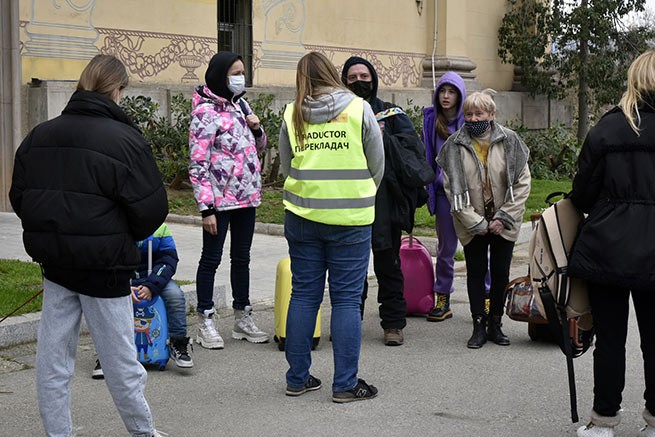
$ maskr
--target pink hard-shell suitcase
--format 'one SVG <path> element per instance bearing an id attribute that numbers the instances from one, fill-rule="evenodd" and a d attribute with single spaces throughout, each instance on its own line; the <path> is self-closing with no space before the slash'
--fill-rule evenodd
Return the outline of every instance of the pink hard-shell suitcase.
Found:
<path id="1" fill-rule="evenodd" d="M 427 314 L 433 309 L 435 302 L 433 287 L 434 283 L 434 268 L 431 255 L 427 248 L 415 237 L 411 235 L 403 237 L 400 250 L 401 269 L 404 277 L 404 295 L 407 306 L 407 314 Z"/>

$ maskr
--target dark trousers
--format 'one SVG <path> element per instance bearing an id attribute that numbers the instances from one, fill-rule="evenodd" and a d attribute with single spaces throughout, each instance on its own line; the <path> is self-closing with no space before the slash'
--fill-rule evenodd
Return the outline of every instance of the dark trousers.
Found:
<path id="1" fill-rule="evenodd" d="M 625 385 L 626 351 L 625 347 L 628 329 L 629 307 L 629 296 L 632 295 L 640 336 L 640 343 L 644 365 L 645 393 L 646 407 L 651 414 L 655 414 L 655 318 L 652 313 L 655 306 L 655 290 L 632 291 L 622 288 L 595 283 L 589 283 L 589 294 L 596 336 L 594 354 L 594 397 L 593 408 L 595 412 L 603 416 L 615 416 L 621 407 L 622 393 Z"/>
<path id="2" fill-rule="evenodd" d="M 488 270 L 490 271 L 491 283 L 489 290 L 490 308 L 490 316 L 503 316 L 503 298 L 504 290 L 509 280 L 509 272 L 513 253 L 514 243 L 494 234 L 487 234 L 483 236 L 477 235 L 464 247 L 467 275 L 467 286 L 471 312 L 472 316 L 484 315 L 484 303 L 486 296 L 485 278 Z"/>
<path id="3" fill-rule="evenodd" d="M 390 239 L 393 246 L 389 249 L 378 251 L 373 251 L 373 259 L 374 269 L 378 283 L 378 294 L 379 312 L 381 320 L 380 324 L 383 329 L 403 329 L 406 325 L 406 302 L 404 296 L 404 286 L 403 275 L 401 269 L 399 252 L 401 243 L 401 232 L 400 228 L 392 227 Z M 364 290 L 362 296 L 362 313 L 363 315 L 364 302 L 367 297 L 368 287 L 367 281 L 365 281 Z"/>
<path id="4" fill-rule="evenodd" d="M 214 307 L 213 296 L 215 273 L 221 261 L 225 239 L 229 228 L 231 236 L 230 249 L 230 279 L 233 301 L 233 309 L 242 310 L 250 304 L 249 297 L 249 271 L 250 255 L 255 225 L 256 209 L 253 207 L 217 212 L 217 235 L 213 235 L 203 230 L 203 246 L 196 277 L 198 305 L 197 311 L 201 312 Z"/>

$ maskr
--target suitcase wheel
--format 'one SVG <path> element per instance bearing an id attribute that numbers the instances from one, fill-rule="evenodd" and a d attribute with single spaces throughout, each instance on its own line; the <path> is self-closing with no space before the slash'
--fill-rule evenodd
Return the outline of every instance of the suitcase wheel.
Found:
<path id="1" fill-rule="evenodd" d="M 275 343 L 279 343 L 280 341 L 280 340 L 277 335 L 274 335 L 274 339 L 273 337 Z"/>
<path id="2" fill-rule="evenodd" d="M 285 349 L 285 339 L 283 338 L 278 337 L 277 342 L 278 340 L 278 350 L 280 351 L 284 351 Z"/>
<path id="3" fill-rule="evenodd" d="M 314 337 L 312 343 L 312 348 L 310 349 L 314 350 L 316 349 L 320 341 L 320 337 Z"/>

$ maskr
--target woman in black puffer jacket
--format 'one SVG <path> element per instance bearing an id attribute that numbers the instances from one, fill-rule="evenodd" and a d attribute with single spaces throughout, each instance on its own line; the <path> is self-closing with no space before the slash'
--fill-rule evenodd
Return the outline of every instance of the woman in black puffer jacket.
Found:
<path id="1" fill-rule="evenodd" d="M 122 91 L 128 85 L 128 75 L 122 63 L 112 56 L 98 55 L 92 59 L 82 73 L 75 92 L 61 115 L 34 128 L 25 139 L 16 153 L 12 185 L 9 195 L 12 206 L 22 222 L 26 252 L 42 266 L 44 274 L 43 310 L 39 327 L 37 359 L 37 395 L 46 435 L 73 435 L 70 407 L 71 387 L 81 318 L 83 313 L 103 367 L 108 387 L 130 435 L 156 435 L 149 408 L 144 396 L 146 372 L 136 359 L 129 279 L 141 258 L 135 242 L 152 234 L 164 220 L 168 211 L 166 193 L 152 153 L 141 134 L 118 105 Z"/>
<path id="2" fill-rule="evenodd" d="M 642 351 L 645 365 L 646 405 L 642 415 L 648 424 L 644 435 L 655 436 L 655 321 L 651 314 L 655 305 L 655 51 L 649 51 L 638 57 L 628 71 L 627 89 L 618 106 L 606 114 L 588 134 L 578 160 L 578 171 L 573 182 L 572 200 L 577 207 L 588 215 L 582 225 L 571 256 L 568 273 L 572 276 L 582 278 L 589 282 L 589 294 L 597 340 L 594 353 L 594 400 L 590 424 L 577 430 L 579 436 L 613 435 L 613 428 L 620 422 L 619 413 L 625 380 L 626 342 L 629 312 L 629 298 L 632 294 L 640 334 Z"/>

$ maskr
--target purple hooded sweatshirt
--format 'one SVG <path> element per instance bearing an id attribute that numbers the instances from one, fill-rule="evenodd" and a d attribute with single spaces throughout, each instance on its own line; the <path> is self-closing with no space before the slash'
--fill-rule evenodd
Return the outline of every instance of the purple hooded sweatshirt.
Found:
<path id="1" fill-rule="evenodd" d="M 422 139 L 425 145 L 427 161 L 431 164 L 436 174 L 435 180 L 427 186 L 429 197 L 427 204 L 428 209 L 431 214 L 435 214 L 436 208 L 436 198 L 437 194 L 445 195 L 443 185 L 443 177 L 441 167 L 436 164 L 435 160 L 442 147 L 446 140 L 436 135 L 436 118 L 437 112 L 442 110 L 439 103 L 438 94 L 439 88 L 445 84 L 453 85 L 460 93 L 459 105 L 456 117 L 450 121 L 448 128 L 451 134 L 460 129 L 464 124 L 464 117 L 462 109 L 462 104 L 466 96 L 466 89 L 463 79 L 456 73 L 449 71 L 442 76 L 438 82 L 434 93 L 433 102 L 433 106 L 424 109 L 424 122 Z"/>

